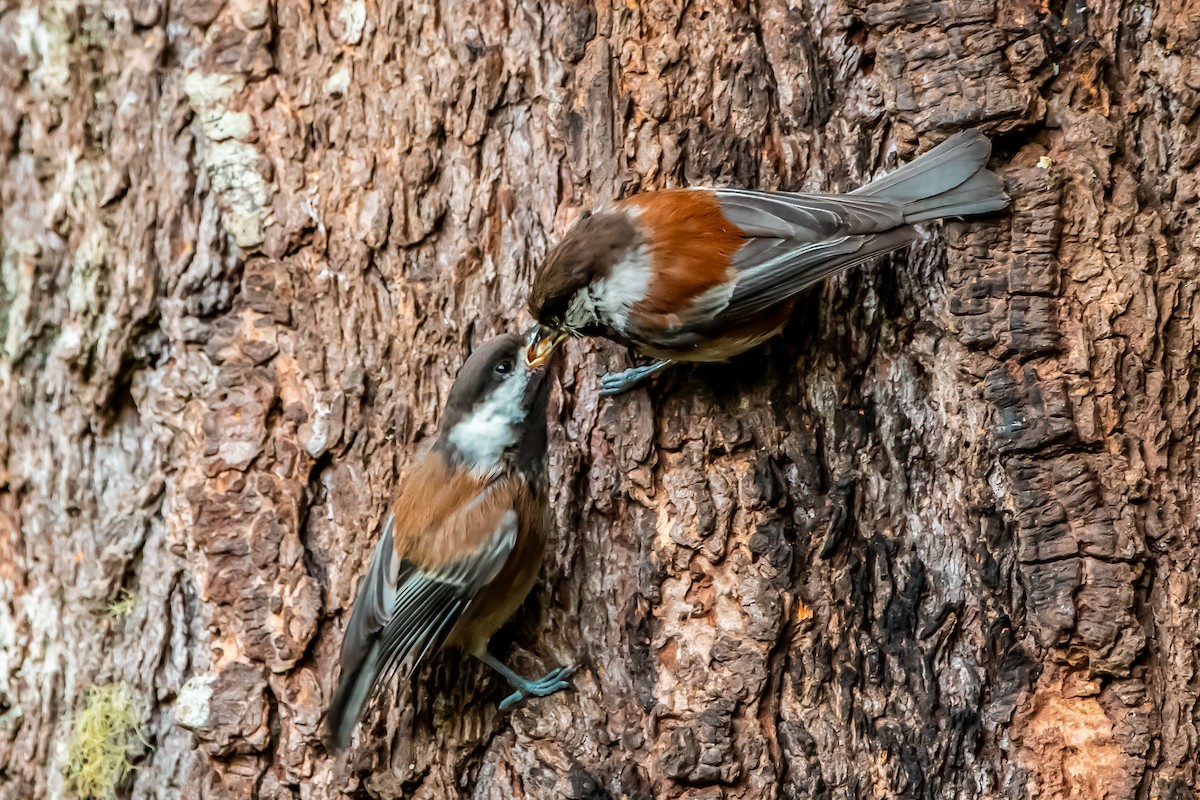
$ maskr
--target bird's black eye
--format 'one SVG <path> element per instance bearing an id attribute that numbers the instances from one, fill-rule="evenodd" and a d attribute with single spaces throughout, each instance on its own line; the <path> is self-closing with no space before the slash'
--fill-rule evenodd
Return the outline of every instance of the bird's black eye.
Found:
<path id="1" fill-rule="evenodd" d="M 505 358 L 496 364 L 494 371 L 500 375 L 506 375 L 512 372 L 515 365 L 513 359 L 509 358 Z"/>

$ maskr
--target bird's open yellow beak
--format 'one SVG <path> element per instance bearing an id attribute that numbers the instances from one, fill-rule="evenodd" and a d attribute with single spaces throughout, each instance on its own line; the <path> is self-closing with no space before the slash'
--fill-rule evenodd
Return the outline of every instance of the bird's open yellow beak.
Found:
<path id="1" fill-rule="evenodd" d="M 567 338 L 567 334 L 559 330 L 538 325 L 534 331 L 526 351 L 526 361 L 530 368 L 537 368 L 545 364 L 556 349 Z"/>

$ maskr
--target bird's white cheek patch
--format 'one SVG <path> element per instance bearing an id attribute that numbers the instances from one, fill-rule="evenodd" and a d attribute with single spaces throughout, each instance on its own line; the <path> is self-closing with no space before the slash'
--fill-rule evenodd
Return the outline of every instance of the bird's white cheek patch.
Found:
<path id="1" fill-rule="evenodd" d="M 517 442 L 517 426 L 523 423 L 525 418 L 524 397 L 530 374 L 519 371 L 506 381 L 486 400 L 455 426 L 448 438 L 451 443 L 471 466 L 473 472 L 481 476 L 492 472 L 499 467 L 504 451 Z"/>
<path id="2" fill-rule="evenodd" d="M 621 332 L 627 332 L 629 328 L 630 308 L 645 299 L 648 292 L 651 272 L 649 266 L 650 255 L 648 246 L 642 245 L 635 249 L 628 251 L 624 257 L 615 264 L 607 277 L 593 285 L 589 299 L 593 316 Z"/>
<path id="3" fill-rule="evenodd" d="M 599 320 L 596 304 L 589 287 L 579 291 L 573 296 L 563 319 L 563 324 L 567 329 L 577 331 L 597 324 Z"/>

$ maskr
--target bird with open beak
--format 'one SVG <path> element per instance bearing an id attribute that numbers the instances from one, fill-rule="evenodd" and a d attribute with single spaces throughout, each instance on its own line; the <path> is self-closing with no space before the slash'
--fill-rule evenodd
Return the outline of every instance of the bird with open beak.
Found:
<path id="1" fill-rule="evenodd" d="M 516 690 L 501 703 L 502 710 L 525 698 L 544 696 L 569 686 L 570 666 L 561 667 L 536 680 L 524 679 L 488 652 L 489 638 L 520 606 L 537 578 L 547 538 L 548 518 L 544 462 L 546 453 L 547 363 L 553 350 L 530 348 L 530 338 L 509 333 L 485 342 L 467 359 L 457 375 L 446 404 L 439 439 L 406 475 L 383 525 L 382 534 L 358 592 L 342 644 L 340 682 L 327 714 L 328 740 L 335 749 L 344 749 L 368 701 L 396 676 L 408 677 L 427 654 L 453 644 L 498 671 Z"/>
<path id="2" fill-rule="evenodd" d="M 649 365 L 602 377 L 601 394 L 618 394 L 676 361 L 723 361 L 775 336 L 789 320 L 799 293 L 825 278 L 911 244 L 917 236 L 915 223 L 993 212 L 1008 205 L 999 176 L 986 169 L 991 142 L 977 130 L 957 134 L 897 170 L 845 195 L 707 188 L 673 189 L 640 193 L 577 222 L 537 268 L 529 297 L 529 309 L 542 328 L 535 345 L 539 353 L 558 346 L 568 335 L 607 337 L 657 360 Z"/>

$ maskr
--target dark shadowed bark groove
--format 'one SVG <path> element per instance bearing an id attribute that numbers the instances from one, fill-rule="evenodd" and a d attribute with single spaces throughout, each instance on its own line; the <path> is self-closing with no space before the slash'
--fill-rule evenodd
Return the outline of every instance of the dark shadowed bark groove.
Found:
<path id="1" fill-rule="evenodd" d="M 464 3 L 26 0 L 0 9 L 0 799 L 63 794 L 63 742 L 91 684 L 125 681 L 140 699 L 149 751 L 128 783 L 130 797 L 646 797 L 1185 798 L 1200 790 L 1197 689 L 1200 583 L 1197 248 L 1200 244 L 1200 11 L 1191 0 L 1114 4 L 777 0 L 742 3 Z M 343 621 L 397 475 L 433 432 L 456 367 L 474 343 L 524 320 L 530 268 L 581 210 L 643 188 L 700 183 L 843 190 L 968 126 L 984 126 L 1014 203 L 1010 214 L 932 229 L 912 250 L 820 288 L 777 341 L 730 364 L 676 370 L 647 391 L 601 402 L 597 376 L 628 361 L 607 344 L 572 345 L 553 408 L 552 476 L 557 528 L 541 584 L 496 645 L 520 669 L 579 663 L 575 689 L 500 715 L 498 679 L 454 654 L 437 659 L 364 725 L 357 748 L 336 760 L 318 743 Z M 108 610 L 132 594 L 128 615 Z"/>

